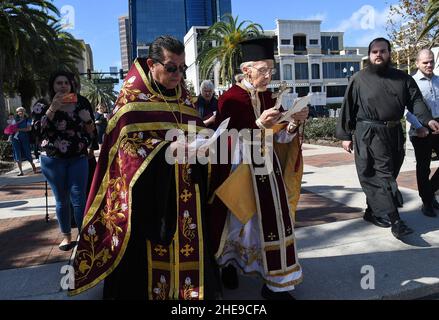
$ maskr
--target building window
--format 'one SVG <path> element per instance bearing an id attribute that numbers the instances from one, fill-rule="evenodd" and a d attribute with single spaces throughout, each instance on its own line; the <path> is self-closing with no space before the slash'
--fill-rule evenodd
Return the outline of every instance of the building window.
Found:
<path id="1" fill-rule="evenodd" d="M 292 80 L 292 65 L 290 64 L 284 64 L 283 67 L 283 76 L 284 80 Z"/>
<path id="2" fill-rule="evenodd" d="M 290 45 L 291 43 L 290 39 L 281 39 L 281 45 Z"/>
<path id="3" fill-rule="evenodd" d="M 295 54 L 306 54 L 306 36 L 302 35 L 300 36 L 293 36 L 293 38 L 294 50 Z"/>
<path id="4" fill-rule="evenodd" d="M 273 76 L 272 74 L 272 80 L 280 80 L 280 70 L 279 72 L 280 65 L 279 63 L 275 63 L 275 67 L 277 71 Z"/>
<path id="5" fill-rule="evenodd" d="M 339 51 L 339 41 L 338 36 L 322 36 L 321 39 L 321 44 L 322 52 L 325 54 L 332 51 Z"/>
<path id="6" fill-rule="evenodd" d="M 310 45 L 318 45 L 318 39 L 310 39 Z"/>
<path id="7" fill-rule="evenodd" d="M 344 97 L 345 92 L 347 88 L 347 86 L 327 86 L 326 88 L 327 96 L 328 98 L 333 97 Z"/>
<path id="8" fill-rule="evenodd" d="M 354 68 L 354 73 L 360 70 L 360 63 L 358 62 L 329 62 L 327 63 L 323 63 L 323 78 L 326 79 L 339 79 L 347 77 L 349 75 L 351 75 L 349 70 L 352 65 Z M 345 67 L 349 74 L 345 74 L 344 75 L 343 70 Z"/>
<path id="9" fill-rule="evenodd" d="M 320 86 L 312 86 L 312 92 L 322 92 L 322 87 Z"/>
<path id="10" fill-rule="evenodd" d="M 308 64 L 306 63 L 295 63 L 295 79 L 298 80 L 307 80 L 309 79 Z"/>
<path id="11" fill-rule="evenodd" d="M 312 64 L 311 67 L 312 75 L 312 79 L 320 79 L 320 65 L 318 64 Z"/>
<path id="12" fill-rule="evenodd" d="M 298 95 L 298 97 L 303 97 L 308 95 L 309 91 L 309 87 L 296 87 L 296 92 Z"/>

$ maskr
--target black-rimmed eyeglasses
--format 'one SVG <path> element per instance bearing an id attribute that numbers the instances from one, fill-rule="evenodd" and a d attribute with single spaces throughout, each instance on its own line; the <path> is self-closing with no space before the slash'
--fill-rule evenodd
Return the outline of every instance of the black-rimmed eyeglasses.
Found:
<path id="1" fill-rule="evenodd" d="M 162 62 L 158 60 L 154 59 L 154 61 L 160 64 L 164 67 L 166 71 L 170 73 L 174 73 L 178 71 L 183 74 L 187 69 L 188 68 L 186 65 L 180 66 L 177 67 L 176 65 L 172 64 L 165 64 Z"/>

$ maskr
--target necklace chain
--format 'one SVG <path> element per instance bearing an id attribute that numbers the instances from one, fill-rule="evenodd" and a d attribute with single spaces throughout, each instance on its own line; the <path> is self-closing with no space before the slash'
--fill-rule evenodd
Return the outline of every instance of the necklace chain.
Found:
<path id="1" fill-rule="evenodd" d="M 179 121 L 172 108 L 168 103 L 161 91 L 158 84 L 157 83 L 154 78 L 152 78 L 154 82 L 161 97 L 169 109 L 172 113 L 176 122 L 178 128 L 184 131 L 182 128 L 182 115 L 180 103 L 178 97 L 177 100 L 177 104 L 179 109 L 180 117 L 180 121 Z"/>

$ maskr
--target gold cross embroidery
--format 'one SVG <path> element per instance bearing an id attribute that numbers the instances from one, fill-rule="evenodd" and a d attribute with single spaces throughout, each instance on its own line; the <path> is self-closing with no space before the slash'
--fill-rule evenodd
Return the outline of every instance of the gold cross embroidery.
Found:
<path id="1" fill-rule="evenodd" d="M 265 183 L 265 180 L 268 178 L 265 176 L 260 176 L 259 179 L 262 183 Z"/>
<path id="2" fill-rule="evenodd" d="M 162 255 L 163 257 L 166 252 L 167 254 L 167 250 L 161 245 L 157 245 L 154 250 L 158 255 L 162 257 Z"/>
<path id="3" fill-rule="evenodd" d="M 180 196 L 180 199 L 185 203 L 192 197 L 192 193 L 191 193 L 186 189 L 185 188 L 183 192 Z"/>
<path id="4" fill-rule="evenodd" d="M 275 238 L 276 240 L 276 235 L 273 234 L 273 233 L 269 233 L 271 234 L 267 237 L 270 238 L 270 239 L 272 242 Z"/>
<path id="5" fill-rule="evenodd" d="M 194 251 L 194 247 L 193 249 L 189 244 L 187 244 L 180 250 L 181 254 L 182 254 L 187 257 Z"/>
<path id="6" fill-rule="evenodd" d="M 280 175 L 280 171 L 278 167 L 276 170 L 276 173 L 279 177 Z"/>
<path id="7" fill-rule="evenodd" d="M 291 234 L 292 230 L 291 226 L 288 226 L 287 231 L 288 234 Z"/>

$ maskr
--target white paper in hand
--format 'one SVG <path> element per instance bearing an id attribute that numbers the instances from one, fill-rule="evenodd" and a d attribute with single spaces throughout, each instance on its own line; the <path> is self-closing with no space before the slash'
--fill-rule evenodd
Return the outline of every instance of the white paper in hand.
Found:
<path id="1" fill-rule="evenodd" d="M 286 121 L 290 121 L 293 115 L 294 114 L 299 112 L 306 108 L 310 102 L 311 98 L 311 95 L 307 96 L 304 96 L 306 97 L 296 99 L 293 106 L 287 111 L 283 113 L 282 112 L 282 116 L 278 122 L 278 123 Z"/>
<path id="2" fill-rule="evenodd" d="M 198 134 L 196 139 L 187 146 L 190 148 L 194 148 L 196 149 L 203 148 L 207 149 L 210 145 L 214 143 L 221 134 L 227 129 L 230 119 L 229 117 L 222 122 L 212 136 L 213 137 L 207 138 L 199 137 Z"/>

